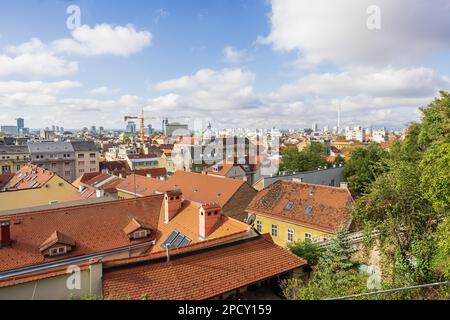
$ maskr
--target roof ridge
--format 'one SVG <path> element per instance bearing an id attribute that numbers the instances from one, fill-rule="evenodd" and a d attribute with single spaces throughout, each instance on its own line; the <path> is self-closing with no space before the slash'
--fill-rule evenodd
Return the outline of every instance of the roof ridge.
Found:
<path id="1" fill-rule="evenodd" d="M 150 195 L 142 197 L 135 198 L 129 199 L 112 199 L 108 201 L 96 203 L 91 203 L 81 204 L 74 206 L 63 207 L 55 208 L 48 208 L 36 211 L 22 212 L 2 216 L 2 218 L 10 217 L 11 218 L 18 218 L 35 215 L 36 214 L 52 213 L 58 211 L 64 211 L 82 208 L 87 208 L 103 206 L 112 204 L 117 203 L 124 203 L 136 201 L 143 201 L 146 199 L 154 197 L 161 197 L 162 199 L 163 194 L 153 194 L 155 195 Z"/>

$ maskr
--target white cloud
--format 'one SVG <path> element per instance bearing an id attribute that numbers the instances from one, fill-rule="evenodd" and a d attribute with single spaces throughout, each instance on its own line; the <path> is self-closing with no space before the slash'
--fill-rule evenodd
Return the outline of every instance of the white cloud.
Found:
<path id="1" fill-rule="evenodd" d="M 437 74 L 434 70 L 426 68 L 407 68 L 395 69 L 390 67 L 378 69 L 366 67 L 364 68 L 353 68 L 337 73 L 314 73 L 301 77 L 292 83 L 284 85 L 270 96 L 276 99 L 287 100 L 297 99 L 309 95 L 327 97 L 338 97 L 353 96 L 361 94 L 371 95 L 375 97 L 426 97 L 433 96 L 439 88 L 449 87 L 450 83 L 448 79 Z"/>
<path id="2" fill-rule="evenodd" d="M 77 62 L 71 62 L 47 52 L 36 52 L 34 53 L 27 53 L 19 54 L 14 57 L 4 54 L 0 54 L 0 76 L 19 75 L 24 75 L 34 77 L 57 77 L 75 74 L 78 70 L 78 66 Z"/>
<path id="3" fill-rule="evenodd" d="M 170 12 L 166 10 L 162 9 L 157 9 L 154 13 L 153 23 L 158 24 L 161 19 L 166 18 L 170 16 Z"/>
<path id="4" fill-rule="evenodd" d="M 238 50 L 235 48 L 231 46 L 225 46 L 222 51 L 224 56 L 225 61 L 229 63 L 236 64 L 242 62 L 245 58 L 247 53 L 243 50 Z"/>
<path id="5" fill-rule="evenodd" d="M 72 38 L 60 39 L 52 42 L 51 47 L 56 52 L 77 55 L 93 56 L 104 55 L 113 55 L 126 57 L 139 52 L 151 44 L 152 34 L 147 31 L 137 31 L 133 25 L 119 26 L 114 26 L 107 24 L 101 24 L 92 27 L 84 25 L 76 29 L 72 32 Z"/>
<path id="6" fill-rule="evenodd" d="M 110 88 L 106 86 L 102 86 L 102 87 L 95 88 L 88 92 L 91 94 L 114 94 L 120 92 L 120 89 L 116 88 Z"/>
<path id="7" fill-rule="evenodd" d="M 437 50 L 448 49 L 450 45 L 450 18 L 450 3 L 446 0 L 435 0 L 432 5 L 428 0 L 379 0 L 375 2 L 368 0 L 318 0 L 314 1 L 304 0 L 271 0 L 272 10 L 270 19 L 271 27 L 271 33 L 265 38 L 259 38 L 261 42 L 272 45 L 275 50 L 286 51 L 298 51 L 301 55 L 300 64 L 304 66 L 315 65 L 321 62 L 334 62 L 340 66 L 355 65 L 411 64 L 419 58 L 430 54 Z M 375 4 L 380 7 L 381 13 L 381 30 L 369 30 L 366 25 L 369 16 L 366 11 L 369 6 Z"/>

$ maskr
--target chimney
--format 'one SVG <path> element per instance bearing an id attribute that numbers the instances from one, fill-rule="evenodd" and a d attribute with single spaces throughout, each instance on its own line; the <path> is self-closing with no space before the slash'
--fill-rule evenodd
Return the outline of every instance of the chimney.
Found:
<path id="1" fill-rule="evenodd" d="M 183 200 L 182 199 L 182 194 L 181 190 L 177 189 L 173 190 L 170 190 L 166 191 L 164 198 L 165 214 L 165 218 L 164 220 L 166 224 L 174 218 L 181 208 Z"/>
<path id="2" fill-rule="evenodd" d="M 0 248 L 3 247 L 9 246 L 11 245 L 10 226 L 10 220 L 0 220 Z"/>
<path id="3" fill-rule="evenodd" d="M 214 231 L 221 219 L 222 213 L 222 209 L 218 203 L 211 203 L 209 204 L 204 204 L 200 207 L 199 212 L 199 239 L 204 240 Z"/>
<path id="4" fill-rule="evenodd" d="M 348 189 L 348 185 L 347 182 L 341 182 L 340 185 L 340 189 Z"/>

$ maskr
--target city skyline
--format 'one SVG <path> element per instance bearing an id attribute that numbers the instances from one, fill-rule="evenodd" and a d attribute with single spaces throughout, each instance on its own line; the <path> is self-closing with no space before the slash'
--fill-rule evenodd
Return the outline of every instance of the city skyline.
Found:
<path id="1" fill-rule="evenodd" d="M 149 116 L 211 119 L 215 128 L 305 128 L 314 123 L 332 128 L 337 124 L 337 109 L 341 105 L 340 126 L 351 126 L 402 128 L 419 117 L 419 109 L 441 90 L 449 88 L 450 62 L 446 58 L 449 52 L 450 6 L 443 0 L 432 6 L 425 1 L 377 1 L 381 11 L 381 30 L 371 30 L 366 27 L 367 9 L 372 3 L 365 1 L 349 4 L 337 1 L 331 4 L 320 1 L 313 5 L 304 1 L 216 1 L 206 4 L 189 1 L 130 3 L 118 2 L 58 1 L 13 2 L 3 4 L 0 16 L 0 124 L 13 125 L 17 117 L 23 117 L 28 128 L 42 128 L 53 125 L 74 129 L 86 127 L 124 128 L 123 115 L 140 113 L 142 107 Z M 67 21 L 72 15 L 67 10 L 71 4 L 78 6 L 81 14 L 80 27 L 73 30 L 68 28 Z M 21 29 L 11 29 L 13 17 L 23 16 Z M 159 119 L 146 122 L 159 129 Z M 21 10 L 26 4 L 27 12 Z"/>

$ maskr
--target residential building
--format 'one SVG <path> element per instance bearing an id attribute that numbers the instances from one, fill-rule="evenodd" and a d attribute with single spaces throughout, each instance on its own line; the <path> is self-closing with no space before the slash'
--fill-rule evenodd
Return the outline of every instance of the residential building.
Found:
<path id="1" fill-rule="evenodd" d="M 118 199 L 130 199 L 132 198 L 148 196 L 162 193 L 157 190 L 160 190 L 164 183 L 164 180 L 149 177 L 136 174 L 132 174 L 124 178 L 116 187 Z"/>
<path id="2" fill-rule="evenodd" d="M 163 194 L 127 200 L 113 201 L 16 214 L 1 217 L 0 276 L 0 299 L 60 299 L 77 298 L 87 294 L 117 299 L 201 299 L 224 298 L 239 292 L 245 292 L 249 286 L 256 286 L 293 276 L 306 265 L 306 261 L 275 245 L 267 235 L 262 236 L 253 231 L 249 225 L 223 215 L 220 205 L 211 203 L 196 203 L 185 199 L 180 190 L 169 190 Z M 68 279 L 73 276 L 74 271 L 79 277 L 79 286 L 67 286 Z M 228 268 L 223 268 L 225 262 Z"/>
<path id="3" fill-rule="evenodd" d="M 117 192 L 116 187 L 122 180 L 122 178 L 106 173 L 95 172 L 91 173 L 86 173 L 82 175 L 76 180 L 72 183 L 78 190 L 73 193 L 71 200 L 94 199 L 101 198 L 107 196 L 113 199 L 117 199 Z"/>
<path id="4" fill-rule="evenodd" d="M 164 126 L 164 132 L 163 130 L 164 135 L 172 136 L 175 132 L 175 134 L 180 134 L 184 135 L 189 132 L 189 129 L 187 124 L 183 124 L 176 122 L 172 122 L 174 123 L 165 123 Z"/>
<path id="5" fill-rule="evenodd" d="M 30 159 L 32 164 L 35 164 L 57 174 L 61 177 L 71 182 L 75 180 L 78 176 L 76 169 L 76 163 L 75 150 L 70 142 L 62 141 L 29 141 L 27 145 L 30 153 Z"/>
<path id="6" fill-rule="evenodd" d="M 29 164 L 24 166 L 13 175 L 9 175 L 9 179 L 3 181 L 0 191 L 0 211 L 11 210 L 22 208 L 28 208 L 36 206 L 46 205 L 50 203 L 63 202 L 69 201 L 76 188 L 67 181 L 56 174 L 38 166 Z"/>
<path id="7" fill-rule="evenodd" d="M 99 164 L 100 156 L 99 150 L 93 141 L 72 141 L 71 143 L 73 147 L 76 159 L 75 164 L 75 172 L 77 177 L 85 173 L 92 172 L 98 172 L 100 168 Z"/>
<path id="8" fill-rule="evenodd" d="M 8 135 L 15 136 L 17 136 L 19 132 L 18 133 L 18 128 L 17 126 L 13 126 L 4 125 L 0 126 L 0 132 L 2 132 Z"/>
<path id="9" fill-rule="evenodd" d="M 126 160 L 129 166 L 132 171 L 142 169 L 158 168 L 159 166 L 160 157 L 158 155 L 154 154 L 131 154 L 127 155 L 125 160 Z"/>
<path id="10" fill-rule="evenodd" d="M 206 170 L 206 174 L 211 175 L 209 176 L 221 177 L 225 178 L 242 180 L 246 181 L 247 175 L 246 177 L 246 173 L 244 170 L 240 165 L 236 164 L 230 164 L 222 162 L 214 165 L 210 167 Z"/>
<path id="11" fill-rule="evenodd" d="M 386 129 L 377 129 L 379 130 L 374 130 L 372 134 L 372 140 L 378 143 L 386 142 L 388 141 L 388 137 L 389 135 Z"/>
<path id="12" fill-rule="evenodd" d="M 270 233 L 275 243 L 281 246 L 285 246 L 289 243 L 297 241 L 310 241 L 333 237 L 340 228 L 349 229 L 351 222 L 351 211 L 353 203 L 353 199 L 348 189 L 344 187 L 335 187 L 309 184 L 293 181 L 281 180 L 258 192 L 247 208 L 248 215 L 254 217 L 254 226 L 260 233 Z"/>
<path id="13" fill-rule="evenodd" d="M 0 145 L 0 164 L 1 174 L 15 173 L 21 169 L 25 165 L 30 161 L 30 155 L 27 146 L 5 145 Z"/>

